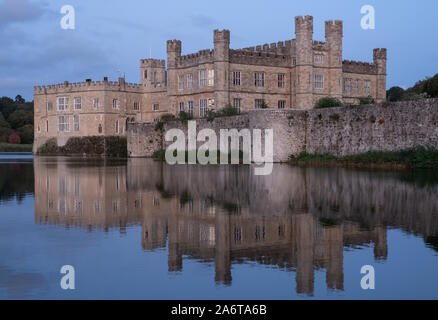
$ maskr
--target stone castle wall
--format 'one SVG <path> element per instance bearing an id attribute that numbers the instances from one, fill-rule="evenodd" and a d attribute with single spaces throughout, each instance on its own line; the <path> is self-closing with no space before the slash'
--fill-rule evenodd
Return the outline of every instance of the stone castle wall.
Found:
<path id="1" fill-rule="evenodd" d="M 371 151 L 395 151 L 420 146 L 430 146 L 438 148 L 438 98 L 428 100 L 377 104 L 379 105 L 307 110 L 254 110 L 240 116 L 217 118 L 211 122 L 204 119 L 197 120 L 197 132 L 205 128 L 213 129 L 219 137 L 219 129 L 273 129 L 274 135 L 274 162 L 284 162 L 288 160 L 290 155 L 297 155 L 303 152 L 314 154 L 329 154 L 340 156 L 355 154 Z M 155 124 L 130 123 L 127 128 L 128 154 L 132 157 L 150 157 L 154 151 L 163 149 L 169 144 L 164 142 L 163 131 L 155 129 Z M 186 132 L 187 128 L 180 121 L 167 123 L 164 127 L 164 132 L 172 128 L 179 128 Z"/>

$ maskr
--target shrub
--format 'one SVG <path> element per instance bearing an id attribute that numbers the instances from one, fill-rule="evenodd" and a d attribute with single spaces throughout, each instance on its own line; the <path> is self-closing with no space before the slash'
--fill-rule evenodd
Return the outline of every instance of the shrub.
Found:
<path id="1" fill-rule="evenodd" d="M 315 105 L 315 108 L 319 109 L 322 108 L 342 107 L 342 103 L 338 99 L 326 97 L 318 100 Z"/>
<path id="2" fill-rule="evenodd" d="M 375 104 L 375 100 L 370 96 L 366 97 L 360 97 L 359 100 L 359 104 L 362 105 L 368 105 Z"/>
<path id="3" fill-rule="evenodd" d="M 208 110 L 206 114 L 206 117 L 207 121 L 211 122 L 212 121 L 217 117 L 225 117 L 234 116 L 239 114 L 239 110 L 231 105 L 227 104 L 224 108 L 217 110 L 219 111 Z"/>
<path id="4" fill-rule="evenodd" d="M 191 120 L 192 118 L 192 116 L 188 113 L 184 111 L 180 111 L 178 117 L 181 122 L 182 123 L 184 124 L 188 122 L 188 120 Z"/>
<path id="5" fill-rule="evenodd" d="M 8 143 L 13 144 L 19 144 L 21 143 L 21 139 L 19 135 L 18 134 L 14 132 L 15 133 L 10 134 L 8 138 Z"/>
<path id="6" fill-rule="evenodd" d="M 261 109 L 268 109 L 269 107 L 264 100 L 261 105 L 258 107 Z"/>

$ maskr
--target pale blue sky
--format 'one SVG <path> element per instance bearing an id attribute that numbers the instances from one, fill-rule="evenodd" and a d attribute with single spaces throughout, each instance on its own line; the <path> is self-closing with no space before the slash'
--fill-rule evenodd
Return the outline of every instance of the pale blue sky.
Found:
<path id="1" fill-rule="evenodd" d="M 151 57 L 166 59 L 166 40 L 175 38 L 183 41 L 183 54 L 189 53 L 212 47 L 213 29 L 231 29 L 231 48 L 238 48 L 294 38 L 294 15 L 314 15 L 314 40 L 324 40 L 324 21 L 331 19 L 344 19 L 344 59 L 372 61 L 372 49 L 378 47 L 388 47 L 388 87 L 399 85 L 405 87 L 413 85 L 416 81 L 438 73 L 438 46 L 436 42 L 438 27 L 438 2 L 430 0 L 415 1 L 379 0 L 312 0 L 302 1 L 294 0 L 212 1 L 188 0 L 184 1 L 106 0 L 55 0 L 51 1 L 31 0 L 0 0 L 0 96 L 21 94 L 28 100 L 32 99 L 34 85 L 61 83 L 65 80 L 77 82 L 90 78 L 100 81 L 105 75 L 114 81 L 120 73 L 125 74 L 128 82 L 139 82 L 138 59 Z M 67 4 L 74 6 L 76 13 L 76 30 L 64 30 L 60 28 L 61 7 Z M 361 7 L 368 4 L 376 8 L 376 30 L 364 30 L 360 27 Z"/>

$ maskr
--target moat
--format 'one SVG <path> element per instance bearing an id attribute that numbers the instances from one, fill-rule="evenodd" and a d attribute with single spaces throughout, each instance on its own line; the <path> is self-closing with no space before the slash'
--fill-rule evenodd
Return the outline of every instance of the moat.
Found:
<path id="1" fill-rule="evenodd" d="M 438 173 L 431 171 L 376 171 L 341 168 L 311 168 L 275 164 L 271 176 L 256 176 L 250 165 L 209 166 L 193 165 L 172 166 L 147 159 L 131 159 L 119 161 L 13 155 L 0 155 L 0 298 L 55 299 L 270 299 L 371 299 L 438 298 L 438 189 Z M 65 291 L 60 288 L 60 267 L 71 264 L 76 269 L 76 290 Z M 362 276 L 360 270 L 365 264 L 375 267 L 375 290 L 362 290 L 360 283 Z"/>

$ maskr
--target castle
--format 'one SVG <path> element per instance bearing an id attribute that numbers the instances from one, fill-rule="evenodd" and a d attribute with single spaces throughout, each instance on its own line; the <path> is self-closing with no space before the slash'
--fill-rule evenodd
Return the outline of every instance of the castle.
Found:
<path id="1" fill-rule="evenodd" d="M 325 22 L 325 42 L 313 41 L 313 17 L 309 16 L 295 18 L 295 39 L 240 49 L 230 49 L 230 30 L 214 30 L 214 49 L 202 50 L 193 54 L 181 55 L 182 45 L 180 40 L 167 40 L 167 70 L 165 60 L 147 59 L 140 60 L 140 84 L 126 83 L 124 78 L 119 78 L 117 82 L 108 81 L 106 76 L 103 81 L 94 82 L 90 79 L 80 83 L 70 83 L 66 81 L 62 84 L 34 87 L 35 116 L 35 136 L 34 151 L 50 138 L 56 138 L 59 146 L 65 144 L 70 137 L 99 136 L 125 136 L 128 122 L 152 122 L 167 113 L 178 115 L 182 110 L 197 118 L 205 117 L 207 110 L 221 109 L 229 104 L 241 111 L 267 107 L 282 109 L 312 109 L 317 100 L 323 97 L 334 97 L 346 103 L 355 103 L 360 97 L 371 97 L 378 102 L 384 101 L 386 97 L 386 49 L 374 49 L 373 63 L 358 62 L 342 60 L 343 22 L 338 20 Z"/>

